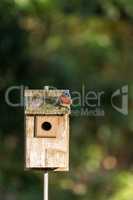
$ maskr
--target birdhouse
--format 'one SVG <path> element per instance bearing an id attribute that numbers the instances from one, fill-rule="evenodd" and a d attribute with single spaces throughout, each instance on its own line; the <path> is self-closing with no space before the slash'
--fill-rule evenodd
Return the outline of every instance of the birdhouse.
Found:
<path id="1" fill-rule="evenodd" d="M 26 139 L 25 146 L 26 161 L 25 163 L 27 169 L 38 169 L 58 171 L 69 171 L 69 119 L 71 99 L 69 92 L 69 90 L 50 90 L 46 89 L 44 90 L 25 90 L 25 135 Z"/>

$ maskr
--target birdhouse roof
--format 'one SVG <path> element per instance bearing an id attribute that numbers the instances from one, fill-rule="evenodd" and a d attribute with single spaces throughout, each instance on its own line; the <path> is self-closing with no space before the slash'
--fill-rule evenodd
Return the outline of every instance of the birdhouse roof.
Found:
<path id="1" fill-rule="evenodd" d="M 60 104 L 60 98 L 64 93 L 68 93 L 69 95 L 69 90 L 31 90 L 27 89 L 29 90 L 25 90 L 24 94 L 25 100 L 25 114 L 32 115 L 57 115 L 70 114 L 70 105 L 64 105 Z"/>

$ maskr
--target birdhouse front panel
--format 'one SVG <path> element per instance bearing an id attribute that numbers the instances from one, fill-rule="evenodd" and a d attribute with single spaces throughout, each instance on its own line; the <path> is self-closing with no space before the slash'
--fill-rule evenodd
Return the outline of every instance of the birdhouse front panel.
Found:
<path id="1" fill-rule="evenodd" d="M 36 137 L 49 138 L 57 138 L 59 134 L 59 137 L 64 130 L 63 131 L 64 126 L 64 116 L 36 116 L 35 121 L 35 135 Z"/>
<path id="2" fill-rule="evenodd" d="M 50 170 L 59 171 L 69 171 L 69 123 L 70 105 L 71 101 L 70 96 L 68 90 L 47 90 L 49 91 L 41 90 L 25 90 L 25 102 L 26 108 L 25 106 L 26 122 L 26 141 L 25 145 L 26 149 L 26 168 Z M 66 101 L 63 102 L 62 99 L 66 96 Z"/>

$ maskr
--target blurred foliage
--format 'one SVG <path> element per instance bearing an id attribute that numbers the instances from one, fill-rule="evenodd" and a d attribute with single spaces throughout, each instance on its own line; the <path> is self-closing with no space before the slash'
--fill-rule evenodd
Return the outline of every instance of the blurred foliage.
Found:
<path id="1" fill-rule="evenodd" d="M 133 128 L 132 121 L 133 113 L 132 109 L 133 89 L 132 75 L 133 53 L 133 0 L 53 0 L 0 0 L 0 103 L 1 107 L 0 124 L 0 200 L 34 200 L 43 198 L 43 180 L 42 173 L 38 172 L 28 172 L 23 170 L 24 156 L 24 131 L 23 108 L 14 108 L 7 105 L 4 99 L 4 95 L 7 88 L 13 85 L 23 85 L 32 88 L 41 88 L 45 85 L 52 85 L 58 88 L 70 88 L 72 92 L 74 90 L 80 91 L 83 83 L 87 91 L 95 89 L 106 91 L 108 100 L 111 92 L 125 84 L 129 84 L 129 115 L 126 117 L 112 109 L 108 101 L 105 102 L 106 111 L 104 117 L 72 117 L 71 122 L 70 163 L 70 173 L 54 173 L 50 175 L 50 199 L 60 199 L 65 200 L 69 199 L 84 200 L 92 199 L 101 200 L 131 200 L 133 195 L 132 187 L 133 177 L 132 171 L 133 167 Z M 17 103 L 20 94 L 12 93 L 13 98 Z"/>

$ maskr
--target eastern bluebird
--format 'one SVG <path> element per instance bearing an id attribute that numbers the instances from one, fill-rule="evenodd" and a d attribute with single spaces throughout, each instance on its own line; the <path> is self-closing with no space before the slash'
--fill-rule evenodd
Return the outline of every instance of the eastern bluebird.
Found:
<path id="1" fill-rule="evenodd" d="M 67 107 L 71 105 L 72 103 L 72 101 L 70 95 L 68 91 L 64 91 L 66 92 L 63 92 L 61 96 L 59 97 L 59 101 L 60 105 Z"/>

